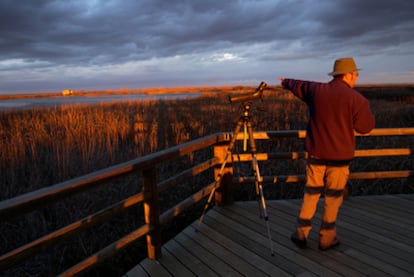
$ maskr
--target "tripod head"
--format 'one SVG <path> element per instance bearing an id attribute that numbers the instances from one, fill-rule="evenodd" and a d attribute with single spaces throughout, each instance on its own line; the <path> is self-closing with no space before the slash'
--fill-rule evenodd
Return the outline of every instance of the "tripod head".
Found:
<path id="1" fill-rule="evenodd" d="M 267 87 L 267 84 L 266 83 L 262 81 L 258 87 L 256 88 L 255 92 L 251 94 L 234 96 L 229 96 L 229 99 L 230 103 L 243 102 L 245 102 L 258 99 L 262 99 L 263 94 L 263 90 Z"/>

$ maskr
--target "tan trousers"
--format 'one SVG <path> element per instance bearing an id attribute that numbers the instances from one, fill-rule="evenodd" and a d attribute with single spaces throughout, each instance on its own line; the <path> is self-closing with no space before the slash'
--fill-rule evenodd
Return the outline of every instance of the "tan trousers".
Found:
<path id="1" fill-rule="evenodd" d="M 296 228 L 297 235 L 299 239 L 307 239 L 311 228 L 311 220 L 315 214 L 319 198 L 323 192 L 325 196 L 324 201 L 324 206 L 322 219 L 322 223 L 320 229 L 320 245 L 325 246 L 329 245 L 336 239 L 336 221 L 339 209 L 342 204 L 344 191 L 349 177 L 349 166 L 331 166 L 324 164 L 314 164 L 308 163 L 306 170 L 306 182 L 303 201 L 298 218 L 298 222 Z"/>

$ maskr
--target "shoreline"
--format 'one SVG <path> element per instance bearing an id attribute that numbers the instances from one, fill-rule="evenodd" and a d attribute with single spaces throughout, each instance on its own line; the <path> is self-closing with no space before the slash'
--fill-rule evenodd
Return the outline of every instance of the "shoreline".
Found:
<path id="1" fill-rule="evenodd" d="M 232 86 L 228 85 L 222 86 L 196 87 L 175 87 L 161 88 L 128 89 L 110 90 L 94 90 L 90 91 L 78 90 L 74 90 L 73 94 L 69 95 L 63 95 L 62 92 L 27 93 L 19 94 L 0 94 L 0 100 L 8 100 L 34 98 L 66 97 L 81 96 L 97 96 L 120 95 L 132 95 L 136 94 L 147 95 L 172 94 L 198 93 L 203 94 L 208 94 L 214 92 L 246 92 L 256 88 L 256 86 L 240 85 L 236 85 Z M 414 84 L 391 84 L 386 83 L 382 84 L 360 84 L 355 87 L 356 90 L 360 89 L 381 88 L 381 89 L 414 88 Z M 268 88 L 280 89 L 281 85 L 270 85 Z"/>

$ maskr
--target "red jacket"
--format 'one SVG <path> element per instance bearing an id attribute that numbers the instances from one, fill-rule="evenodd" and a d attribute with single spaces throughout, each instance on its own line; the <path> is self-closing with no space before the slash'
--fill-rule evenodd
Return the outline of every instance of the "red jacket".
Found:
<path id="1" fill-rule="evenodd" d="M 285 79 L 282 83 L 283 87 L 291 91 L 308 105 L 309 109 L 309 121 L 307 127 L 307 134 L 305 142 L 305 148 L 308 153 L 323 160 L 332 161 L 349 161 L 353 159 L 355 150 L 355 143 L 354 130 L 360 133 L 368 133 L 374 128 L 375 120 L 373 115 L 370 109 L 368 100 L 340 79 L 334 79 L 328 83 L 322 83 L 289 79 Z"/>

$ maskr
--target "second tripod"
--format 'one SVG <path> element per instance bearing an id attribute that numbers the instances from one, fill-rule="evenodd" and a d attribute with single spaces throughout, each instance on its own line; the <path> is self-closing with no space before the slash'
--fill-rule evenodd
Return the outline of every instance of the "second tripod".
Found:
<path id="1" fill-rule="evenodd" d="M 259 92 L 261 94 L 266 85 L 263 81 L 252 97 L 247 96 L 243 96 L 236 98 L 230 98 L 230 102 L 242 101 L 243 113 L 238 121 L 223 161 L 218 175 L 215 181 L 215 185 L 210 194 L 199 221 L 199 225 L 202 223 L 204 215 L 211 203 L 216 190 L 220 185 L 223 175 L 224 169 L 228 160 L 231 156 L 239 133 L 243 126 L 243 151 L 247 151 L 247 143 L 248 141 L 252 157 L 252 165 L 255 181 L 256 196 L 259 203 L 259 208 L 260 216 L 263 217 L 266 223 L 267 233 L 270 245 L 271 255 L 274 255 L 273 245 L 270 228 L 265 198 L 263 192 L 263 180 L 261 176 L 256 154 L 257 152 L 255 141 L 253 135 L 252 125 L 250 119 L 250 111 L 252 103 L 249 100 L 256 98 Z"/>

